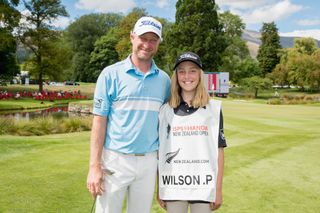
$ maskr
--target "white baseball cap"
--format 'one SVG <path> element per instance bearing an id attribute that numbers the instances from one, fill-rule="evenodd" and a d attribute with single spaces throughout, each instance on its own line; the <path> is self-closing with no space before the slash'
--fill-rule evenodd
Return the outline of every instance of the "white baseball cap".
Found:
<path id="1" fill-rule="evenodd" d="M 132 32 L 140 36 L 141 35 L 148 32 L 152 32 L 156 34 L 160 39 L 162 42 L 162 24 L 157 20 L 152 17 L 141 17 L 136 23 Z"/>

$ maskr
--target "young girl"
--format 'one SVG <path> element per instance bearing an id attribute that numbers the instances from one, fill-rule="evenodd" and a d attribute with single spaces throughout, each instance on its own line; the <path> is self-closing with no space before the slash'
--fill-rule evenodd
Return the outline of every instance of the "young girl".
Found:
<path id="1" fill-rule="evenodd" d="M 216 100 L 211 100 L 204 85 L 204 77 L 202 63 L 200 58 L 197 54 L 190 52 L 185 52 L 176 59 L 174 70 L 171 80 L 171 96 L 168 103 L 163 106 L 160 110 L 159 118 L 160 122 L 159 127 L 160 136 L 159 161 L 158 167 L 159 171 L 159 180 L 158 201 L 161 206 L 166 209 L 168 213 L 187 213 L 189 205 L 192 213 L 206 213 L 219 208 L 222 203 L 222 185 L 224 161 L 224 152 L 223 148 L 226 147 L 226 143 L 223 132 L 223 119 L 221 109 L 221 102 Z"/>

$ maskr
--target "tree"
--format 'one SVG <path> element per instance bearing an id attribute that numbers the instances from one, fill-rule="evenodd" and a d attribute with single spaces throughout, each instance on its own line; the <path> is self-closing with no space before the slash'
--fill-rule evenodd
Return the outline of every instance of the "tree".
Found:
<path id="1" fill-rule="evenodd" d="M 253 76 L 253 77 L 242 79 L 240 83 L 241 86 L 249 90 L 254 92 L 254 97 L 257 98 L 258 96 L 258 91 L 263 90 L 270 89 L 272 85 L 272 81 L 270 79 L 266 78 L 262 78 L 257 76 Z"/>
<path id="2" fill-rule="evenodd" d="M 91 14 L 82 16 L 74 22 L 67 27 L 66 32 L 67 39 L 74 53 L 72 63 L 72 71 L 73 75 L 72 80 L 77 80 L 85 82 L 93 82 L 97 79 L 93 73 L 97 72 L 94 67 L 91 67 L 90 60 L 90 54 L 94 49 L 94 45 L 97 40 L 102 36 L 106 35 L 110 29 L 118 25 L 122 17 L 121 15 L 112 13 L 106 14 Z"/>
<path id="3" fill-rule="evenodd" d="M 229 38 L 240 37 L 241 37 L 242 33 L 245 28 L 245 24 L 242 22 L 241 18 L 237 15 L 232 14 L 230 11 L 226 11 L 226 12 L 220 14 L 219 16 L 219 20 L 223 27 L 223 31 L 227 37 L 228 36 Z"/>
<path id="4" fill-rule="evenodd" d="M 178 0 L 176 4 L 176 14 L 175 19 L 176 21 L 166 36 L 168 48 L 170 64 L 174 64 L 173 62 L 178 54 L 184 51 L 192 51 L 198 54 L 201 58 L 205 69 L 210 71 L 217 70 L 219 64 L 221 66 L 221 59 L 220 54 L 223 52 L 227 45 L 226 40 L 222 31 L 222 25 L 219 23 L 216 4 L 214 0 Z"/>
<path id="5" fill-rule="evenodd" d="M 312 60 L 314 64 L 314 66 L 313 70 L 309 73 L 309 77 L 311 88 L 314 88 L 319 91 L 320 89 L 320 49 L 318 48 L 312 55 Z"/>
<path id="6" fill-rule="evenodd" d="M 18 72 L 19 74 L 19 68 L 17 64 L 15 55 L 16 49 L 16 43 L 15 39 L 10 32 L 6 32 L 5 30 L 1 29 L 0 30 L 0 79 L 10 79 L 8 78 L 15 76 Z"/>
<path id="7" fill-rule="evenodd" d="M 236 76 L 235 73 L 238 68 L 243 61 L 250 58 L 249 51 L 244 41 L 241 40 L 240 37 L 236 37 L 232 38 L 228 38 L 228 46 L 221 55 L 222 61 L 222 63 L 220 67 L 219 65 L 218 71 L 230 72 L 230 80 L 234 82 L 241 80 L 237 78 L 240 76 Z"/>
<path id="8" fill-rule="evenodd" d="M 289 76 L 289 71 L 286 64 L 288 60 L 288 57 L 293 54 L 293 48 L 288 48 L 286 49 L 282 49 L 279 51 L 280 61 L 276 66 L 272 72 L 269 76 L 273 81 L 273 83 L 281 86 L 288 85 L 290 85 Z"/>
<path id="9" fill-rule="evenodd" d="M 14 28 L 18 26 L 19 21 L 20 17 L 20 13 L 15 7 L 19 5 L 19 0 L 15 0 L 7 1 L 1 0 L 0 9 L 0 27 L 1 25 L 0 32 L 0 78 L 8 79 L 13 76 L 19 72 L 19 68 L 16 61 L 15 54 L 17 45 L 16 40 L 12 34 Z"/>
<path id="10" fill-rule="evenodd" d="M 280 42 L 280 38 L 278 34 L 278 30 L 274 22 L 270 22 L 272 23 L 263 23 L 263 26 L 261 32 L 261 39 L 262 43 L 260 47 L 259 48 L 257 58 L 259 62 L 259 66 L 260 66 L 265 76 L 267 73 L 271 73 L 272 71 L 279 62 L 280 60 L 278 53 L 281 48 Z"/>
<path id="11" fill-rule="evenodd" d="M 315 39 L 311 38 L 295 38 L 294 41 L 294 47 L 297 51 L 301 53 L 310 55 L 316 51 L 317 49 L 317 43 Z"/>
<path id="12" fill-rule="evenodd" d="M 39 84 L 39 91 L 43 91 L 43 79 L 48 71 L 47 66 L 47 60 L 51 60 L 46 57 L 52 49 L 51 43 L 56 41 L 60 35 L 58 31 L 53 30 L 52 21 L 56 19 L 59 16 L 68 16 L 64 6 L 62 6 L 60 0 L 32 0 L 28 2 L 24 2 L 24 5 L 29 14 L 25 16 L 26 22 L 20 29 L 20 39 L 23 44 L 32 50 L 34 56 L 32 60 L 34 64 L 34 68 L 33 72 L 37 75 L 37 77 Z"/>
<path id="13" fill-rule="evenodd" d="M 272 73 L 271 76 L 275 83 L 282 85 L 297 85 L 303 90 L 307 87 L 313 90 L 319 90 L 320 75 L 319 48 L 317 48 L 315 43 L 313 39 L 307 38 L 300 38 L 295 40 L 294 47 L 283 50 L 280 52 L 281 54 L 280 64 L 278 64 Z"/>
<path id="14" fill-rule="evenodd" d="M 311 90 L 315 89 L 318 90 L 319 88 L 320 76 L 320 64 L 318 60 L 320 59 L 318 52 L 313 53 L 315 54 L 310 55 L 306 54 L 302 54 L 297 51 L 296 50 L 296 54 L 289 57 L 286 66 L 289 71 L 289 79 L 291 84 L 293 84 L 297 85 L 303 90 L 307 87 L 311 89 Z"/>
<path id="15" fill-rule="evenodd" d="M 249 57 L 248 58 L 241 60 L 236 66 L 233 72 L 233 82 L 238 83 L 243 79 L 255 76 L 261 76 L 261 70 L 256 60 Z"/>
<path id="16" fill-rule="evenodd" d="M 250 77 L 256 75 L 260 75 L 260 69 L 257 65 L 256 61 L 250 57 L 249 50 L 245 42 L 241 38 L 242 33 L 245 28 L 245 24 L 242 21 L 239 16 L 233 14 L 228 11 L 219 15 L 219 20 L 223 27 L 223 31 L 227 40 L 227 47 L 221 55 L 222 59 L 222 64 L 219 68 L 219 71 L 226 71 L 230 73 L 230 80 L 235 83 L 237 83 L 243 78 Z"/>
<path id="17" fill-rule="evenodd" d="M 90 56 L 90 61 L 91 67 L 94 71 L 93 75 L 96 80 L 103 68 L 116 62 L 119 60 L 119 56 L 115 48 L 118 42 L 118 38 L 115 34 L 115 29 L 111 29 L 107 34 L 107 35 L 103 36 L 95 42 L 94 47 L 95 47 L 93 51 Z"/>
<path id="18" fill-rule="evenodd" d="M 50 51 L 43 52 L 42 57 L 42 68 L 45 75 L 51 81 L 64 81 L 67 75 L 71 65 L 72 53 L 70 48 L 63 42 L 62 38 L 52 41 L 46 48 L 50 48 Z M 33 57 L 27 61 L 23 65 L 23 69 L 28 70 L 31 76 L 37 75 L 37 64 L 36 57 Z"/>
<path id="19" fill-rule="evenodd" d="M 281 86 L 287 85 L 291 84 L 289 82 L 289 74 L 286 66 L 285 65 L 280 63 L 281 64 L 277 64 L 275 68 L 271 74 L 270 78 L 272 79 L 274 83 Z"/>

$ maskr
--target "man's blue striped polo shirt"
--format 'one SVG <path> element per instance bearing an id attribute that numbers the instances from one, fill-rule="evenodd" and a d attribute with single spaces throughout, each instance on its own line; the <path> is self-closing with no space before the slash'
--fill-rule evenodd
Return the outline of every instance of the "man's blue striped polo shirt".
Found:
<path id="1" fill-rule="evenodd" d="M 108 149 L 123 153 L 135 153 L 135 154 L 152 152 L 158 150 L 159 143 L 158 138 L 158 115 L 160 107 L 163 103 L 167 101 L 170 91 L 170 78 L 166 73 L 158 68 L 153 61 L 150 71 L 146 74 L 142 73 L 133 65 L 129 56 L 128 58 L 105 68 L 101 73 L 97 81 L 94 97 L 93 113 L 97 115 L 104 116 L 108 118 L 106 137 L 104 147 Z"/>

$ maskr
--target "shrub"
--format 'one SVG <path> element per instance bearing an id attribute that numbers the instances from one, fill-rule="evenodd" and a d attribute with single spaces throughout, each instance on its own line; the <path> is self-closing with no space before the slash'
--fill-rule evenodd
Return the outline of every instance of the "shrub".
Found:
<path id="1" fill-rule="evenodd" d="M 69 118 L 55 119 L 52 117 L 47 117 L 45 118 L 38 118 L 28 121 L 16 121 L 12 119 L 0 119 L 0 135 L 8 134 L 11 135 L 29 136 L 36 135 L 38 136 L 50 134 L 65 133 L 84 131 L 88 131 L 91 129 L 92 119 L 91 117 L 83 117 L 85 118 L 79 117 Z"/>
<path id="2" fill-rule="evenodd" d="M 281 100 L 278 98 L 272 98 L 268 100 L 267 103 L 273 105 L 280 105 L 281 104 Z"/>
<path id="3" fill-rule="evenodd" d="M 87 131 L 91 129 L 91 122 L 87 120 L 89 119 L 79 117 L 75 117 L 73 118 L 65 119 L 63 123 L 62 122 L 62 127 L 64 132 L 72 132 Z"/>
<path id="4" fill-rule="evenodd" d="M 0 135 L 9 134 L 11 133 L 14 128 L 14 120 L 11 118 L 0 118 Z"/>

